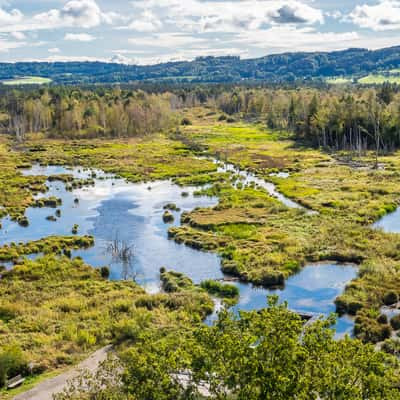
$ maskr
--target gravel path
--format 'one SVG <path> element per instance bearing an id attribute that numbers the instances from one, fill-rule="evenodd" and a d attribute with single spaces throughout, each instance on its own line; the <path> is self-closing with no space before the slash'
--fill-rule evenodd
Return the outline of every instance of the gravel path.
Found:
<path id="1" fill-rule="evenodd" d="M 69 380 L 79 375 L 82 370 L 88 370 L 91 372 L 95 372 L 99 364 L 107 358 L 107 355 L 111 348 L 111 346 L 107 346 L 92 354 L 92 355 L 72 369 L 60 375 L 50 379 L 44 380 L 32 389 L 24 393 L 18 395 L 14 397 L 14 400 L 52 400 L 53 394 L 60 393 L 64 388 Z"/>

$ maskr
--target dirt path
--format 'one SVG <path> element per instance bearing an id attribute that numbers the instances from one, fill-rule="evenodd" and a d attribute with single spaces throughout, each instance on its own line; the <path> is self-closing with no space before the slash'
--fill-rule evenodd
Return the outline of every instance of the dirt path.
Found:
<path id="1" fill-rule="evenodd" d="M 14 400 L 52 400 L 53 394 L 60 393 L 64 388 L 67 382 L 78 375 L 83 370 L 87 370 L 94 372 L 97 368 L 99 364 L 107 358 L 107 355 L 111 348 L 111 346 L 107 346 L 92 354 L 92 355 L 72 369 L 58 376 L 41 382 L 37 386 L 30 390 L 14 397 Z"/>

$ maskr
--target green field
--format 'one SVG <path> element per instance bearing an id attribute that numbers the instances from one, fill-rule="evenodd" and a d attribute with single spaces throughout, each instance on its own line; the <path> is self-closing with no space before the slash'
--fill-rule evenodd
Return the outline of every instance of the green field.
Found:
<path id="1" fill-rule="evenodd" d="M 352 83 L 352 79 L 343 77 L 334 77 L 333 78 L 329 78 L 325 81 L 329 84 L 336 85 L 348 84 Z"/>
<path id="2" fill-rule="evenodd" d="M 52 82 L 52 80 L 48 78 L 40 77 L 29 76 L 25 77 L 21 77 L 13 79 L 4 80 L 0 83 L 11 86 L 18 85 L 39 85 L 48 84 Z"/>
<path id="3" fill-rule="evenodd" d="M 387 76 L 380 74 L 373 74 L 366 76 L 358 80 L 358 83 L 367 85 L 370 84 L 380 84 L 387 83 L 400 84 L 400 76 Z"/>

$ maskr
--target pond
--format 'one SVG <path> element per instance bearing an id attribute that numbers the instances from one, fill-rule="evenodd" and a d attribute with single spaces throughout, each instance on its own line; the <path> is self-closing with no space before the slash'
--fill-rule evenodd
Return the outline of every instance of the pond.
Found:
<path id="1" fill-rule="evenodd" d="M 397 210 L 384 216 L 374 224 L 373 223 L 373 228 L 377 229 L 381 229 L 386 232 L 389 233 L 400 233 L 400 208 L 397 209 Z"/>
<path id="2" fill-rule="evenodd" d="M 220 258 L 214 253 L 201 252 L 168 239 L 168 229 L 172 226 L 179 226 L 181 213 L 199 207 L 214 207 L 218 202 L 218 198 L 193 195 L 199 187 L 181 187 L 169 181 L 157 181 L 149 183 L 131 183 L 96 170 L 69 169 L 55 166 L 42 167 L 36 166 L 22 172 L 28 175 L 45 175 L 70 174 L 75 177 L 85 179 L 94 175 L 94 185 L 70 191 L 66 190 L 64 183 L 57 181 L 47 182 L 50 191 L 37 197 L 55 196 L 62 199 L 61 214 L 54 222 L 46 219 L 49 215 L 55 215 L 55 210 L 48 208 L 29 208 L 26 213 L 30 223 L 29 227 L 22 227 L 7 218 L 3 219 L 0 240 L 2 244 L 36 240 L 53 235 L 71 235 L 72 226 L 79 225 L 78 235 L 90 234 L 95 237 L 95 246 L 89 249 L 74 251 L 72 256 L 81 256 L 88 264 L 98 267 L 110 265 L 111 279 L 134 279 L 150 293 L 154 293 L 160 290 L 159 268 L 162 267 L 184 273 L 197 283 L 207 279 L 224 279 L 220 266 Z M 282 301 L 288 301 L 289 307 L 295 311 L 322 315 L 326 316 L 335 311 L 334 299 L 342 293 L 346 284 L 356 277 L 357 270 L 354 266 L 333 264 L 307 265 L 297 274 L 289 278 L 284 288 L 277 290 L 269 290 L 242 283 L 235 283 L 240 289 L 240 299 L 234 310 L 248 310 L 264 308 L 267 304 L 267 295 L 278 294 Z M 133 247 L 133 262 L 122 262 L 114 258 L 108 249 L 110 245 L 117 238 Z M 336 327 L 338 335 L 351 332 L 354 322 L 346 316 L 340 319 Z M 175 203 L 180 210 L 171 211 L 175 218 L 171 224 L 165 224 L 163 220 L 164 206 L 169 203 Z M 253 179 L 261 186 L 271 189 L 268 183 L 251 175 L 246 178 L 248 182 Z M 281 198 L 274 188 L 279 199 L 289 206 L 301 207 L 289 199 Z"/>

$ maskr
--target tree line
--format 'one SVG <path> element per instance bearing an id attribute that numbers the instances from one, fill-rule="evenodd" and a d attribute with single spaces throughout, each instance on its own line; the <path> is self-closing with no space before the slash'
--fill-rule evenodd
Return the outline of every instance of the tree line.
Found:
<path id="1" fill-rule="evenodd" d="M 261 122 L 271 129 L 293 133 L 294 139 L 316 147 L 323 147 L 334 151 L 348 150 L 360 153 L 373 148 L 377 154 L 381 151 L 388 152 L 400 147 L 400 92 L 397 86 L 386 84 L 378 88 L 302 87 L 297 88 L 231 87 L 222 85 L 190 86 L 171 86 L 166 83 L 165 87 L 129 88 L 110 87 L 106 88 L 53 88 L 28 91 L 6 91 L 0 99 L 0 125 L 3 131 L 14 135 L 21 140 L 29 133 L 44 133 L 57 137 L 126 137 L 141 136 L 170 129 L 178 123 L 175 111 L 200 106 L 204 106 L 222 113 Z"/>
<path id="2" fill-rule="evenodd" d="M 262 118 L 269 128 L 292 132 L 297 140 L 301 140 L 318 147 L 324 147 L 333 150 L 350 150 L 359 152 L 369 149 L 388 151 L 396 149 L 400 146 L 400 94 L 397 87 L 387 84 L 379 88 L 355 88 L 287 89 L 235 90 L 218 95 L 215 100 L 218 108 L 229 115 L 240 113 L 245 117 Z"/>
<path id="3" fill-rule="evenodd" d="M 154 95 L 140 91 L 122 91 L 118 88 L 106 90 L 89 90 L 57 88 L 55 89 L 26 92 L 22 91 L 12 91 L 4 95 L 1 100 L 1 109 L 3 116 L 0 120 L 4 131 L 13 135 L 19 140 L 23 140 L 28 133 L 44 133 L 52 137 L 127 137 L 140 136 L 161 131 L 171 125 L 171 105 L 167 94 Z"/>

